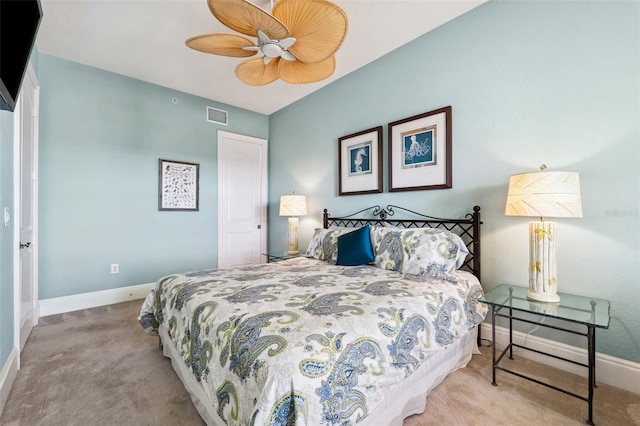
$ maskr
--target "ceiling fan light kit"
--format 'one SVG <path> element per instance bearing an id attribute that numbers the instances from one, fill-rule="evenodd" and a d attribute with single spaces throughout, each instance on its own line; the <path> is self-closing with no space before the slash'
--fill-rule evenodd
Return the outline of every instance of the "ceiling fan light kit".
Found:
<path id="1" fill-rule="evenodd" d="M 187 46 L 200 52 L 233 57 L 248 57 L 261 54 L 261 58 L 247 59 L 236 67 L 235 72 L 237 77 L 246 84 L 254 86 L 266 85 L 280 78 L 284 81 L 293 84 L 306 84 L 323 80 L 332 75 L 335 70 L 335 54 L 342 44 L 347 33 L 348 23 L 346 15 L 342 9 L 328 0 L 278 0 L 273 7 L 271 14 L 245 0 L 208 0 L 209 9 L 220 22 L 229 28 L 247 36 L 256 37 L 255 41 L 237 34 L 218 33 L 195 36 L 186 41 Z"/>

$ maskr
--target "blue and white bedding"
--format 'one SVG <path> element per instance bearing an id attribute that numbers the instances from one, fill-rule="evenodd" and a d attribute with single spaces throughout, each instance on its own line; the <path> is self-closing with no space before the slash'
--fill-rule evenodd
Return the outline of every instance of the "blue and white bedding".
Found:
<path id="1" fill-rule="evenodd" d="M 457 270 L 438 278 L 410 275 L 369 265 L 341 266 L 314 259 L 301 257 L 281 262 L 220 270 L 209 270 L 168 276 L 158 281 L 143 303 L 139 318 L 141 324 L 148 333 L 157 334 L 159 326 L 164 328 L 186 365 L 202 388 L 223 425 L 356 425 L 384 402 L 387 390 L 409 377 L 435 354 L 471 332 L 485 318 L 487 307 L 477 302 L 483 291 L 476 277 L 467 272 Z"/>

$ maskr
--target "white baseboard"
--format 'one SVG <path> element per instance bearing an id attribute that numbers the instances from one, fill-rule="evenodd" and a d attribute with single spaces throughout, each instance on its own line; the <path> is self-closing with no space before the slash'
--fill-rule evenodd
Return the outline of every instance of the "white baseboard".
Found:
<path id="1" fill-rule="evenodd" d="M 14 347 L 10 353 L 0 373 L 0 416 L 2 413 L 13 384 L 16 378 L 19 366 L 18 367 L 19 354 L 18 349 Z"/>
<path id="2" fill-rule="evenodd" d="M 41 317 L 51 315 L 75 311 L 95 307 L 107 305 L 145 298 L 155 283 L 143 284 L 106 290 L 48 299 L 43 299 L 39 301 L 39 313 Z"/>
<path id="3" fill-rule="evenodd" d="M 596 381 L 638 394 L 640 394 L 640 364 L 600 353 L 596 353 Z M 531 348 L 582 363 L 587 365 L 587 350 L 531 335 L 527 337 L 526 333 L 513 331 L 513 342 L 522 345 L 526 337 L 526 346 Z M 586 378 L 588 374 L 587 368 L 530 351 L 514 347 L 514 353 L 525 358 L 566 371 Z M 509 340 L 508 328 L 496 326 L 496 348 L 501 350 L 507 346 Z M 481 332 L 484 340 L 491 340 L 491 324 L 483 323 Z M 490 348 L 483 347 L 482 351 Z"/>

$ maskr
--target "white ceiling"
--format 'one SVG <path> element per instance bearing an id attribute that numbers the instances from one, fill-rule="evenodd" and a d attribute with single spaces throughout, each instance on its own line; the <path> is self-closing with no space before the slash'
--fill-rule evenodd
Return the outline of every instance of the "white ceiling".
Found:
<path id="1" fill-rule="evenodd" d="M 266 86 L 256 87 L 246 85 L 235 78 L 234 69 L 245 58 L 233 58 L 201 53 L 186 47 L 185 40 L 196 35 L 217 32 L 233 32 L 218 21 L 209 10 L 206 0 L 42 0 L 43 18 L 36 41 L 37 51 L 202 97 L 264 114 L 271 114 L 339 78 L 369 63 L 402 45 L 485 2 L 487 0 L 360 0 L 334 1 L 348 14 L 349 28 L 345 41 L 336 55 L 336 71 L 330 78 L 321 82 L 303 85 L 292 85 L 279 80 Z M 253 3 L 269 11 L 271 6 L 268 0 L 252 0 Z"/>

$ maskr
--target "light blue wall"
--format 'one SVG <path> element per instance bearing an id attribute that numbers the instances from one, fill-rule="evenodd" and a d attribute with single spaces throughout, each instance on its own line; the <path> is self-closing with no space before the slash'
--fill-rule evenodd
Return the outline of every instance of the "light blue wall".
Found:
<path id="1" fill-rule="evenodd" d="M 14 311 L 13 304 L 14 294 L 13 271 L 13 221 L 5 228 L 0 220 L 0 369 L 3 367 L 14 345 Z M 0 217 L 2 217 L 4 207 L 8 207 L 13 214 L 13 196 L 13 142 L 14 116 L 12 112 L 6 111 L 0 111 Z"/>
<path id="2" fill-rule="evenodd" d="M 568 2 L 489 2 L 269 117 L 270 121 L 270 250 L 277 251 L 286 246 L 286 220 L 277 215 L 278 196 L 295 191 L 308 197 L 309 215 L 300 220 L 300 246 L 305 249 L 325 207 L 334 215 L 347 214 L 370 205 L 391 203 L 440 216 L 460 217 L 476 204 L 482 207 L 483 226 L 482 281 L 487 291 L 501 283 L 528 285 L 528 218 L 504 217 L 507 186 L 510 174 L 536 170 L 544 162 L 553 170 L 579 171 L 582 188 L 584 219 L 558 219 L 558 273 L 560 291 L 611 299 L 611 328 L 598 331 L 597 351 L 640 363 L 640 249 L 640 2 Z M 383 124 L 386 162 L 387 123 L 448 105 L 453 107 L 453 189 L 337 197 L 337 143 L 338 137 Z"/>
<path id="3" fill-rule="evenodd" d="M 153 282 L 165 274 L 217 266 L 217 129 L 263 138 L 268 137 L 268 117 L 263 115 L 42 54 L 39 59 L 40 105 L 39 230 L 39 299 L 45 299 Z M 200 163 L 200 210 L 196 212 L 158 211 L 158 162 L 159 158 Z M 207 105 L 229 111 L 229 126 L 222 126 L 205 121 Z M 120 273 L 112 276 L 109 269 L 112 263 L 119 263 Z"/>

